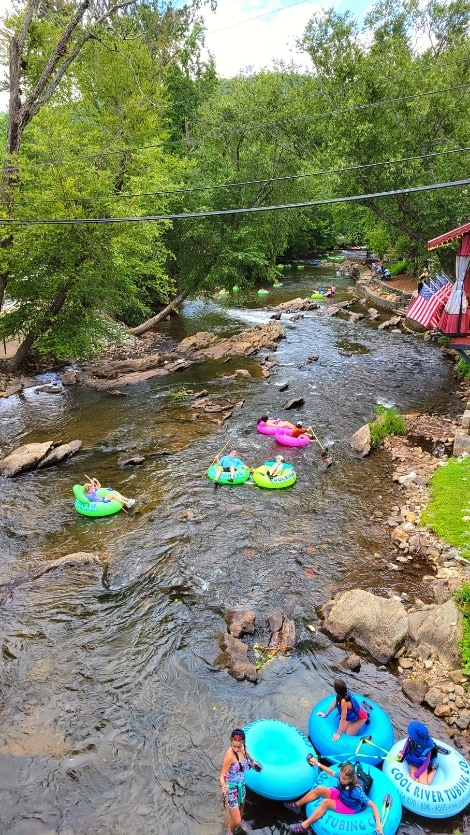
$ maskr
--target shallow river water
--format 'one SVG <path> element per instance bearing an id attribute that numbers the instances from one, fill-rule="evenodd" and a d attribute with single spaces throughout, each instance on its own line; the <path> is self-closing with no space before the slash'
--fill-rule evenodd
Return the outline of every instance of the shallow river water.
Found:
<path id="1" fill-rule="evenodd" d="M 0 584 L 9 583 L 61 556 L 77 551 L 97 551 L 109 561 L 105 586 L 90 569 L 58 571 L 19 585 L 0 610 L 2 657 L 0 760 L 0 832 L 12 835 L 221 835 L 224 830 L 218 776 L 230 729 L 262 717 L 279 718 L 305 731 L 312 706 L 330 690 L 349 648 L 334 646 L 322 632 L 316 608 L 338 591 L 358 586 L 385 595 L 404 591 L 428 601 L 424 563 L 396 571 L 386 520 L 391 506 L 400 502 L 399 490 L 390 479 L 392 463 L 383 451 L 358 461 L 344 441 L 374 415 L 375 404 L 395 405 L 401 411 L 460 412 L 451 360 L 431 344 L 400 333 L 381 331 L 369 319 L 353 326 L 344 316 L 328 317 L 321 307 L 295 322 L 284 316 L 286 336 L 275 353 L 279 364 L 265 381 L 256 358 L 198 364 L 185 371 L 128 388 L 126 398 L 70 387 L 61 397 L 27 391 L 0 402 L 0 457 L 25 442 L 82 439 L 82 452 L 62 466 L 2 481 L 0 532 Z M 215 488 L 203 474 L 223 445 L 234 445 L 250 467 L 270 457 L 275 441 L 256 432 L 256 418 L 264 412 L 304 420 L 333 454 L 333 467 L 321 472 L 313 447 L 283 452 L 297 466 L 297 485 L 285 490 L 263 490 L 251 485 Z M 263 297 L 187 301 L 180 317 L 164 325 L 167 346 L 196 331 L 211 330 L 223 336 L 269 319 L 268 304 L 310 294 L 314 287 L 335 281 L 338 301 L 348 298 L 346 278 L 306 270 L 286 276 L 283 287 Z M 258 685 L 235 681 L 219 663 L 218 634 L 225 629 L 225 612 L 235 608 L 253 608 L 262 624 L 271 610 L 280 608 L 296 622 L 297 646 L 288 656 L 278 656 L 261 671 Z M 364 658 L 360 673 L 346 675 L 351 687 L 381 703 L 391 716 L 398 740 L 413 717 L 423 719 L 438 738 L 445 738 L 445 726 L 424 709 L 413 706 L 403 697 L 397 676 Z M 98 520 L 77 516 L 70 487 L 87 473 L 137 499 L 134 512 Z M 286 834 L 292 818 L 282 805 L 250 796 L 245 815 L 257 833 Z M 194 420 L 191 402 L 170 394 L 204 387 L 214 403 L 239 404 L 223 428 L 209 414 Z M 451 833 L 462 819 L 434 822 L 404 812 L 400 834 Z M 147 458 L 141 467 L 119 468 L 118 458 L 163 451 L 171 454 Z M 298 412 L 282 411 L 284 402 L 301 395 L 306 403 Z M 252 379 L 224 379 L 237 368 L 249 369 Z"/>

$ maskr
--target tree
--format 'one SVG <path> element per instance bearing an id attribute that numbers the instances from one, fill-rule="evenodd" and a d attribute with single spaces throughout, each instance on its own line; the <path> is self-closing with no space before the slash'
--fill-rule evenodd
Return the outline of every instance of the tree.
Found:
<path id="1" fill-rule="evenodd" d="M 180 12 L 168 8 L 161 12 L 146 5 L 131 13 L 127 2 L 89 20 L 82 4 L 64 25 L 63 17 L 70 13 L 70 7 L 59 10 L 58 19 L 35 17 L 30 4 L 16 23 L 20 35 L 13 37 L 15 61 L 31 91 L 21 105 L 18 83 L 12 89 L 7 144 L 18 153 L 8 158 L 4 174 L 4 197 L 8 208 L 24 219 L 35 213 L 44 218 L 67 217 L 75 219 L 160 213 L 168 212 L 167 194 L 181 179 L 186 161 L 164 151 L 168 121 L 162 113 L 168 105 L 165 74 L 169 65 L 176 62 L 179 49 L 192 42 L 194 21 L 187 8 Z M 17 354 L 7 365 L 15 371 L 34 345 L 38 351 L 62 358 L 89 351 L 102 333 L 110 329 L 105 313 L 116 317 L 130 311 L 148 315 L 156 298 L 165 302 L 176 288 L 166 269 L 170 257 L 161 237 L 168 223 L 114 224 L 29 227 L 13 232 L 5 226 L 2 254 L 3 292 L 9 277 L 9 292 L 16 306 L 0 318 L 1 335 L 27 334 Z M 28 257 L 21 259 L 21 251 L 28 251 Z M 127 14 L 115 14 L 126 6 Z M 192 12 L 201 5 L 195 1 Z"/>
<path id="2" fill-rule="evenodd" d="M 461 179 L 465 167 L 465 153 L 454 153 L 454 149 L 468 146 L 470 127 L 466 100 L 469 62 L 468 40 L 469 2 L 442 5 L 431 0 L 422 8 L 412 1 L 404 4 L 386 0 L 372 7 L 361 33 L 349 14 L 339 15 L 332 10 L 311 19 L 301 43 L 312 59 L 319 90 L 330 108 L 323 156 L 325 167 L 344 168 L 337 174 L 337 193 L 344 195 L 379 192 Z M 368 224 L 371 229 L 378 219 L 386 228 L 391 241 L 399 237 L 412 257 L 424 252 L 426 241 L 442 229 L 465 221 L 465 192 L 450 189 L 371 200 L 364 203 L 366 213 L 374 213 L 376 220 Z"/>

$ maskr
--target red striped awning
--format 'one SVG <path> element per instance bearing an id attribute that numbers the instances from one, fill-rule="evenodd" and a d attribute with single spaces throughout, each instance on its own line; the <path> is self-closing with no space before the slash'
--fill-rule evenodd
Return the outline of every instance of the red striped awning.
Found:
<path id="1" fill-rule="evenodd" d="M 460 237 L 466 233 L 470 233 L 470 222 L 433 239 L 428 241 L 428 250 L 431 250 L 440 246 L 443 246 L 449 243 L 453 240 Z"/>

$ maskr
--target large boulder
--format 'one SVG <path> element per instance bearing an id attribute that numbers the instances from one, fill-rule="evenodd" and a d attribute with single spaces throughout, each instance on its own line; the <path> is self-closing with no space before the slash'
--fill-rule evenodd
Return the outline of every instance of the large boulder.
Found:
<path id="1" fill-rule="evenodd" d="M 294 312 L 307 310 L 314 310 L 320 308 L 317 302 L 307 298 L 297 298 L 292 300 L 276 305 L 276 310 L 283 312 Z"/>
<path id="2" fill-rule="evenodd" d="M 229 672 L 236 680 L 240 681 L 247 680 L 256 684 L 258 677 L 256 666 L 247 659 L 248 645 L 239 639 L 228 633 L 222 633 L 219 638 L 219 645 L 222 651 L 221 655 L 216 662 L 222 664 L 227 667 Z"/>
<path id="3" fill-rule="evenodd" d="M 268 628 L 270 632 L 269 646 L 277 648 L 291 648 L 295 647 L 296 639 L 295 628 L 295 624 L 293 620 L 287 617 L 283 611 L 279 610 L 271 613 L 268 618 Z"/>
<path id="4" fill-rule="evenodd" d="M 372 443 L 371 438 L 370 428 L 369 424 L 365 424 L 348 439 L 348 442 L 352 449 L 362 457 L 366 457 L 370 452 Z"/>
<path id="5" fill-rule="evenodd" d="M 256 614 L 254 610 L 232 610 L 227 613 L 225 618 L 229 633 L 233 636 L 237 638 L 245 634 L 254 635 L 255 631 L 255 626 Z"/>
<path id="6" fill-rule="evenodd" d="M 402 603 L 395 599 L 382 598 L 364 590 L 354 589 L 340 594 L 328 606 L 328 613 L 323 625 L 324 630 L 333 638 L 340 641 L 351 641 L 368 652 L 378 663 L 386 663 L 392 659 L 403 642 L 408 632 L 408 620 L 406 611 Z"/>
<path id="7" fill-rule="evenodd" d="M 412 643 L 423 645 L 429 648 L 431 654 L 436 656 L 444 666 L 451 670 L 459 666 L 461 662 L 458 646 L 462 636 L 462 614 L 453 600 L 451 599 L 442 604 L 432 605 L 424 605 L 418 610 L 408 613 L 408 624 L 409 638 Z"/>
<path id="8" fill-rule="evenodd" d="M 284 328 L 280 322 L 271 320 L 265 324 L 257 326 L 226 339 L 219 340 L 199 349 L 195 345 L 192 349 L 187 340 L 183 340 L 175 350 L 179 352 L 183 351 L 193 359 L 212 359 L 217 360 L 235 356 L 250 356 L 263 349 L 276 350 L 279 342 L 285 335 Z"/>
<path id="9" fill-rule="evenodd" d="M 60 463 L 75 454 L 81 449 L 82 441 L 77 439 L 60 445 L 53 449 L 38 463 L 37 468 L 40 469 Z"/>
<path id="10" fill-rule="evenodd" d="M 42 443 L 33 443 L 24 445 L 16 449 L 6 457 L 0 461 L 0 474 L 7 478 L 13 477 L 22 472 L 33 469 L 47 454 L 53 446 L 53 441 L 49 441 Z"/>

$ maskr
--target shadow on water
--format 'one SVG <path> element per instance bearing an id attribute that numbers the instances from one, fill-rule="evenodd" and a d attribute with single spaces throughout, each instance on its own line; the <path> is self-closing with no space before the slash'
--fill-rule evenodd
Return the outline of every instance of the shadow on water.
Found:
<path id="1" fill-rule="evenodd" d="M 3 483 L 0 582 L 9 583 L 67 553 L 97 551 L 107 562 L 105 576 L 97 565 L 52 572 L 17 587 L 0 610 L 2 634 L 2 735 L 0 743 L 0 830 L 10 835 L 89 834 L 221 835 L 223 824 L 217 778 L 231 727 L 265 716 L 283 719 L 305 731 L 312 705 L 330 691 L 348 648 L 334 645 L 322 634 L 316 608 L 338 591 L 357 586 L 385 595 L 403 592 L 427 600 L 426 565 L 416 561 L 397 570 L 386 521 L 393 505 L 402 503 L 397 486 L 391 481 L 392 463 L 382 451 L 360 461 L 344 441 L 374 414 L 376 402 L 390 403 L 400 410 L 459 411 L 449 359 L 432 346 L 404 335 L 381 332 L 368 320 L 355 325 L 326 315 L 324 303 L 295 323 L 283 316 L 287 335 L 277 350 L 278 365 L 265 381 L 254 358 L 197 364 L 183 372 L 131 387 L 125 399 L 81 389 L 67 389 L 61 398 L 28 391 L 0 403 L 0 449 L 3 454 L 27 441 L 83 439 L 83 450 L 59 468 L 34 472 Z M 297 485 L 282 491 L 261 490 L 251 485 L 215 489 L 204 474 L 218 451 L 233 444 L 250 467 L 272 457 L 277 442 L 255 432 L 256 418 L 265 412 L 298 418 L 311 425 L 334 459 L 330 470 L 320 468 L 317 445 L 282 452 L 297 467 Z M 262 626 L 271 610 L 281 607 L 296 623 L 297 648 L 264 667 L 257 685 L 234 681 L 218 663 L 218 634 L 226 628 L 224 616 L 229 608 L 253 608 Z M 180 317 L 165 323 L 164 335 L 169 345 L 192 333 L 214 329 L 222 336 L 269 319 L 277 302 L 308 295 L 319 283 L 319 274 L 307 272 L 283 278 L 283 287 L 264 296 L 189 301 Z M 360 673 L 346 676 L 353 688 L 379 701 L 391 716 L 399 739 L 411 718 L 421 717 L 439 738 L 446 734 L 442 723 L 404 698 L 397 677 L 364 659 Z M 137 499 L 135 511 L 103 519 L 80 518 L 74 510 L 71 487 L 87 473 Z M 286 833 L 291 819 L 283 807 L 251 796 L 246 810 L 260 833 Z M 220 428 L 217 414 L 201 414 L 191 400 L 171 394 L 207 389 L 212 403 L 238 405 L 231 419 Z M 432 822 L 405 812 L 400 834 L 451 833 L 460 820 Z M 325 273 L 323 279 L 338 286 L 337 300 L 349 298 L 346 278 Z M 286 413 L 282 405 L 296 395 L 306 399 L 302 411 Z M 121 467 L 118 462 L 135 454 L 148 456 L 141 467 Z M 226 379 L 237 367 L 249 370 L 252 378 Z"/>

